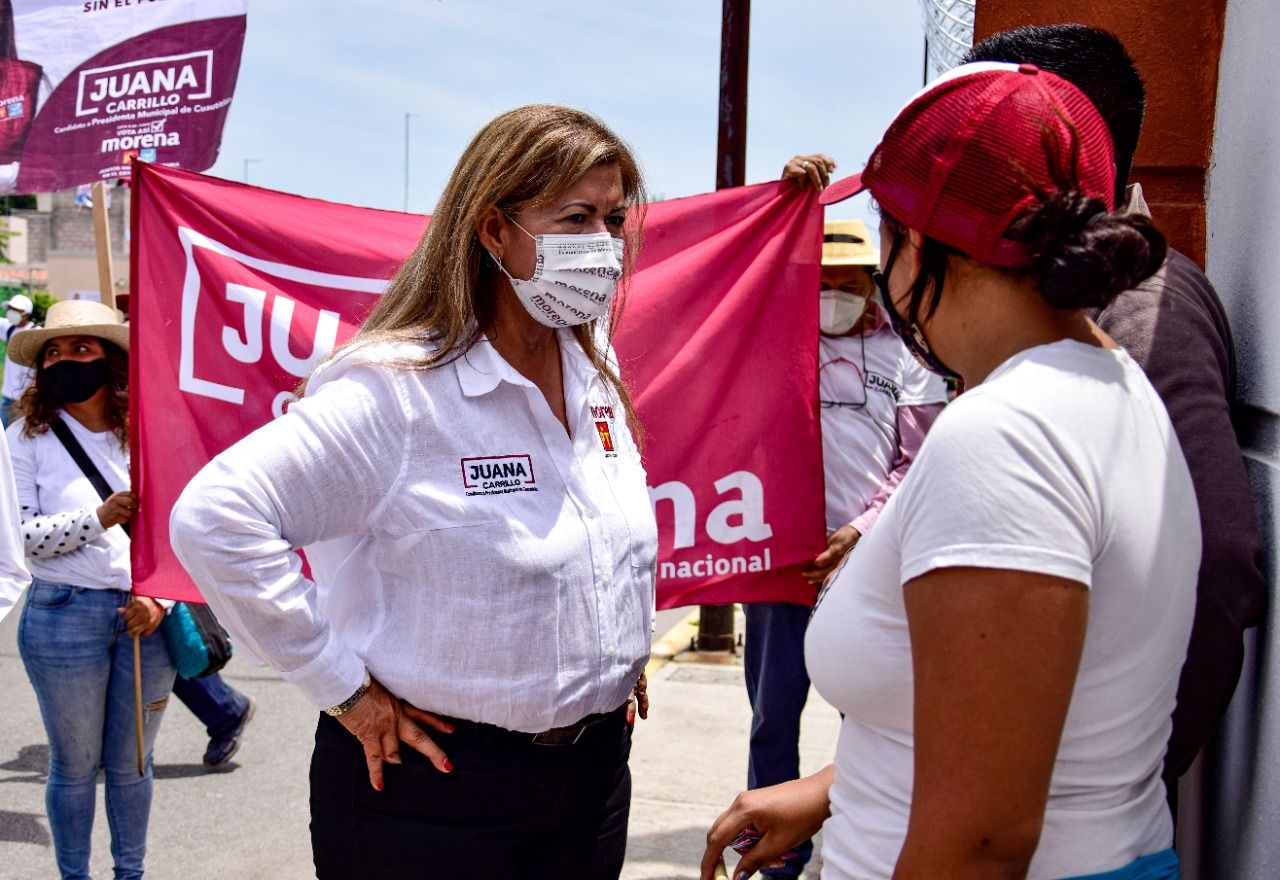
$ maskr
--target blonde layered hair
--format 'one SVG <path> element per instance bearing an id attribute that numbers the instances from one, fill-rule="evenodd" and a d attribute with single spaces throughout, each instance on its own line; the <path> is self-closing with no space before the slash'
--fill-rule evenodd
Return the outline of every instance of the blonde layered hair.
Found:
<path id="1" fill-rule="evenodd" d="M 510 110 L 488 123 L 468 145 L 449 179 L 424 236 L 391 281 L 387 289 L 349 346 L 375 342 L 411 340 L 429 342 L 435 347 L 418 360 L 397 364 L 410 369 L 428 369 L 455 361 L 479 341 L 494 318 L 498 269 L 478 239 L 477 226 L 486 209 L 495 207 L 510 219 L 525 208 L 555 201 L 589 170 L 600 165 L 616 165 L 620 171 L 625 204 L 642 212 L 646 199 L 642 175 L 630 148 L 599 120 L 586 112 L 554 105 L 529 105 Z M 571 329 L 587 357 L 618 394 L 631 423 L 635 423 L 633 405 L 615 366 L 611 364 L 596 320 Z M 634 209 L 628 217 L 624 272 L 607 326 L 610 338 L 619 318 L 639 242 L 642 216 Z"/>

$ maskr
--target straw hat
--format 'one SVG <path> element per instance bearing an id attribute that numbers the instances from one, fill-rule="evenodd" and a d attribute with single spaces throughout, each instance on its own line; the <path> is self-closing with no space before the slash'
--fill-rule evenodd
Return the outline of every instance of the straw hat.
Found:
<path id="1" fill-rule="evenodd" d="M 88 300 L 69 300 L 55 303 L 47 310 L 44 327 L 40 329 L 26 329 L 15 332 L 8 344 L 8 355 L 14 363 L 29 367 L 34 366 L 45 343 L 51 338 L 78 335 L 98 337 L 113 343 L 127 352 L 129 348 L 129 328 L 122 323 L 117 311 L 99 302 Z"/>
<path id="2" fill-rule="evenodd" d="M 863 222 L 859 220 L 830 220 L 825 223 L 821 264 L 825 266 L 860 266 L 877 267 L 879 263 L 879 255 L 877 249 L 871 244 L 867 230 Z"/>

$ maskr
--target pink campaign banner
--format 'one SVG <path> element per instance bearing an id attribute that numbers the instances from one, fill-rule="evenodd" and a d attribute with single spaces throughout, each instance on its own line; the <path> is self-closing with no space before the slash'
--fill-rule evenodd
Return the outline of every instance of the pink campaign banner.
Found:
<path id="1" fill-rule="evenodd" d="M 223 128 L 236 83 L 246 27 L 246 0 L 0 0 L 0 194 L 45 192 L 95 182 L 129 177 L 133 160 L 203 171 L 216 161 Z"/>
<path id="2" fill-rule="evenodd" d="M 648 206 L 641 256 L 614 342 L 645 428 L 645 461 L 659 526 L 658 606 L 774 600 L 811 604 L 814 593 L 797 571 L 824 546 L 823 492 L 816 378 L 818 268 L 822 214 L 809 190 L 783 184 L 764 184 Z M 247 433 L 282 413 L 300 382 L 334 346 L 351 336 L 420 236 L 427 218 L 307 199 L 139 162 L 134 171 L 131 372 L 134 487 L 143 499 L 132 545 L 135 589 L 142 594 L 200 601 L 197 591 L 169 549 L 168 514 L 185 484 L 204 463 Z"/>
<path id="3" fill-rule="evenodd" d="M 658 607 L 749 601 L 789 601 L 811 605 L 816 591 L 799 576 L 799 567 L 825 548 L 825 529 L 820 430 L 817 403 L 818 300 L 822 215 L 810 188 L 774 182 L 655 204 L 648 209 L 634 287 L 614 342 L 624 374 L 632 388 L 645 432 L 645 462 L 659 527 Z"/>

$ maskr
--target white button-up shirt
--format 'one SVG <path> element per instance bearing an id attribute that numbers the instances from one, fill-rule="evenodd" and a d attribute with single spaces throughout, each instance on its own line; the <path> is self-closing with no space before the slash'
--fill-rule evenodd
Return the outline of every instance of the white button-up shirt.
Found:
<path id="1" fill-rule="evenodd" d="M 656 529 L 642 466 L 618 400 L 569 332 L 560 333 L 569 436 L 540 391 L 483 340 L 451 364 L 431 370 L 398 369 L 387 361 L 422 354 L 413 344 L 360 348 L 317 371 L 302 402 L 213 459 L 188 486 L 172 512 L 173 548 L 231 635 L 300 686 L 319 708 L 339 704 L 359 687 L 366 669 L 393 693 L 430 712 L 534 733 L 621 706 L 642 670 L 650 649 Z M 303 578 L 297 547 L 304 547 L 316 583 Z"/>

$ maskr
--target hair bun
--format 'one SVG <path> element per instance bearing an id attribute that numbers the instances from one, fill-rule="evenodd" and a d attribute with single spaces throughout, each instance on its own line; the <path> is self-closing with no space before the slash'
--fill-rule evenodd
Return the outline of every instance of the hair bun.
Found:
<path id="1" fill-rule="evenodd" d="M 1039 277 L 1041 294 L 1052 306 L 1063 309 L 1104 308 L 1120 293 L 1135 286 L 1155 272 L 1165 260 L 1167 246 L 1163 235 L 1149 218 L 1139 214 L 1108 212 L 1100 199 L 1087 197 L 1077 191 L 1058 191 L 1045 194 L 1010 227 L 1010 236 L 1027 244 L 1031 257 L 1031 272 Z"/>

